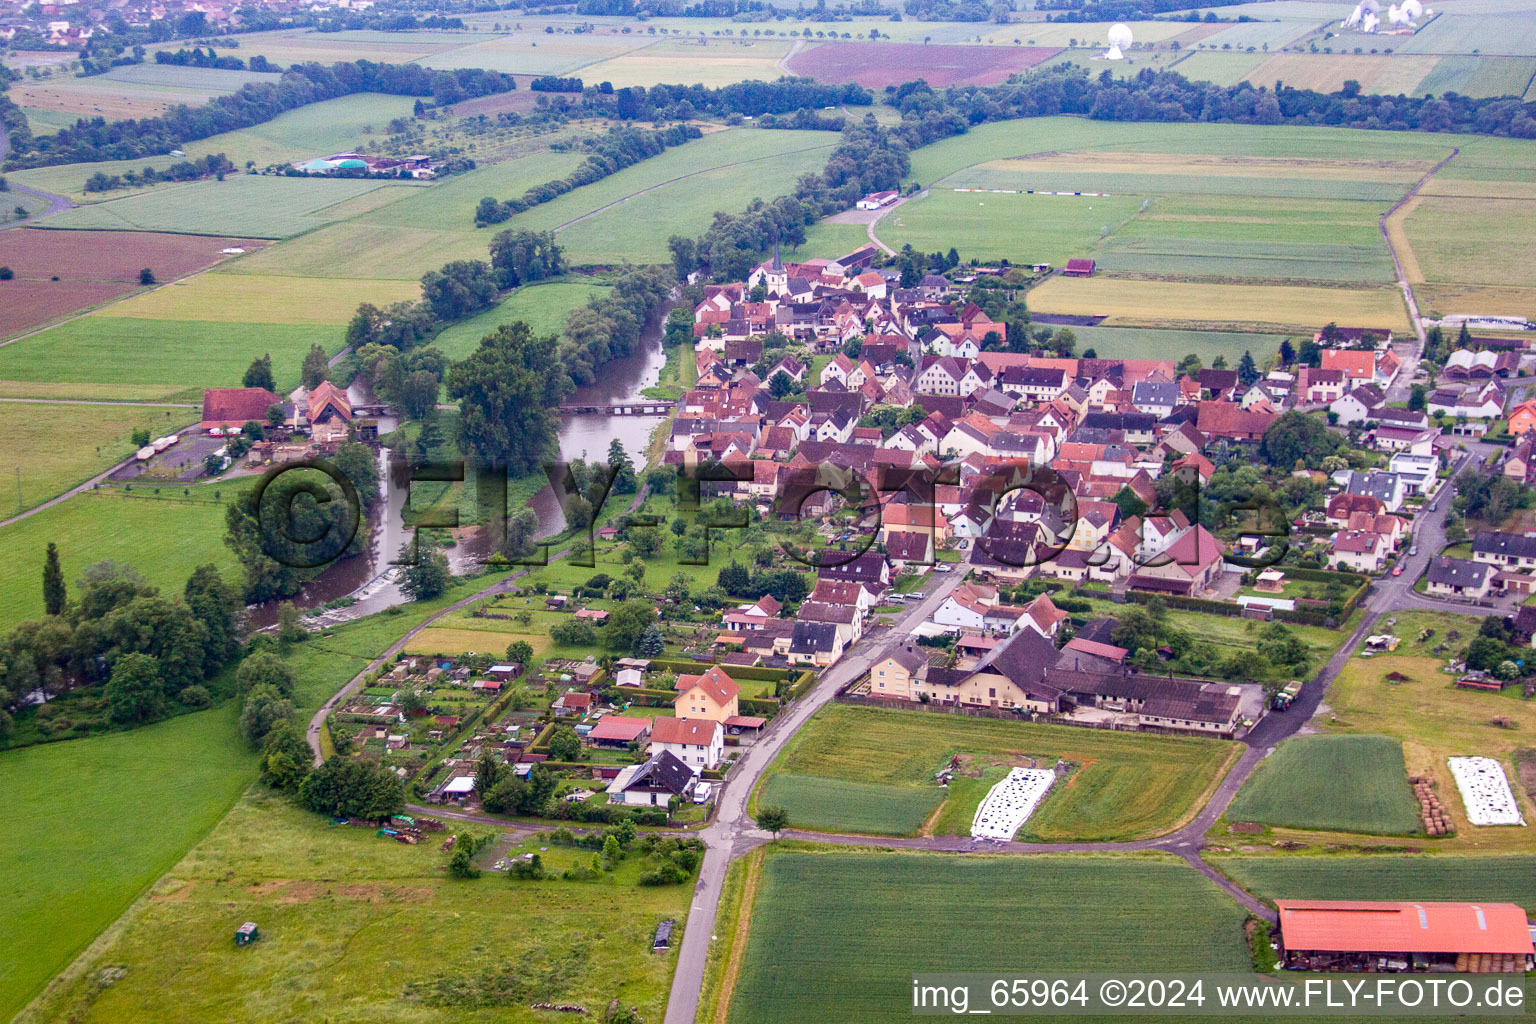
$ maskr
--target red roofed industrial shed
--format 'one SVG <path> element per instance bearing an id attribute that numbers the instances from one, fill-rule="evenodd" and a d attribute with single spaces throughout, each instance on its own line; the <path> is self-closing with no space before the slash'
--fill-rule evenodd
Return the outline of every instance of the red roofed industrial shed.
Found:
<path id="1" fill-rule="evenodd" d="M 1523 908 L 1506 903 L 1395 902 L 1276 900 L 1286 967 L 1317 970 L 1424 970 L 1453 968 L 1460 973 L 1521 973 L 1531 969 L 1533 950 L 1531 928 Z"/>

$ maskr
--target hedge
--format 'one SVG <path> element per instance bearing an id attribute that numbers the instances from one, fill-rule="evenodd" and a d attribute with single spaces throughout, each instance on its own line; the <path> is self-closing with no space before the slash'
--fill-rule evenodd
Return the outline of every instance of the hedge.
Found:
<path id="1" fill-rule="evenodd" d="M 528 747 L 529 752 L 538 753 L 548 753 L 548 743 L 557 724 L 556 722 L 550 721 L 543 728 Z"/>
<path id="2" fill-rule="evenodd" d="M 787 689 L 785 696 L 786 700 L 793 701 L 804 695 L 816 682 L 816 673 L 812 670 L 805 670 L 794 684 Z"/>
<path id="3" fill-rule="evenodd" d="M 743 714 L 751 714 L 771 718 L 780 710 L 780 704 L 775 700 L 742 697 L 738 699 L 738 707 Z"/>
<path id="4" fill-rule="evenodd" d="M 1231 617 L 1240 617 L 1245 609 L 1235 604 L 1146 591 L 1128 590 L 1125 595 L 1127 602 L 1146 605 L 1156 598 L 1161 598 L 1168 607 Z M 1332 617 L 1323 611 L 1285 610 L 1273 609 L 1274 620 L 1300 625 L 1329 626 Z M 1352 610 L 1353 605 L 1346 603 L 1346 608 Z M 1340 618 L 1348 618 L 1348 610 Z"/>
<path id="5" fill-rule="evenodd" d="M 790 678 L 794 674 L 793 670 L 775 668 L 764 666 L 731 666 L 717 665 L 727 674 L 736 679 L 763 681 L 778 681 Z M 676 673 L 699 674 L 716 664 L 709 662 L 678 661 L 677 660 L 651 660 L 652 667 Z"/>
<path id="6" fill-rule="evenodd" d="M 1284 565 L 1276 568 L 1285 573 L 1288 578 L 1306 581 L 1327 583 L 1342 579 L 1348 581 L 1354 581 L 1349 585 L 1358 586 L 1369 581 L 1367 577 L 1360 574 L 1344 571 L 1313 569 L 1296 566 Z"/>

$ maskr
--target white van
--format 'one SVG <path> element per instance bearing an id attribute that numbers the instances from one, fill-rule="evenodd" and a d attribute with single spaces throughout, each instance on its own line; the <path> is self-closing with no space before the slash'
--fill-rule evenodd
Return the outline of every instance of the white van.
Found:
<path id="1" fill-rule="evenodd" d="M 712 783 L 705 781 L 701 781 L 695 787 L 692 800 L 696 804 L 704 804 L 709 800 L 713 788 Z"/>

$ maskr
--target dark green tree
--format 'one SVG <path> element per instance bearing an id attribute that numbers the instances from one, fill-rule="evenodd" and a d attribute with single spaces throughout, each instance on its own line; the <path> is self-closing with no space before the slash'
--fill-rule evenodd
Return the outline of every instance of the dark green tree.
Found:
<path id="1" fill-rule="evenodd" d="M 122 723 L 141 723 L 164 713 L 165 704 L 158 664 L 154 658 L 146 654 L 130 653 L 119 658 L 113 666 L 111 675 L 104 692 L 113 720 Z"/>
<path id="2" fill-rule="evenodd" d="M 1250 386 L 1259 379 L 1259 372 L 1255 362 L 1249 350 L 1245 350 L 1239 361 L 1237 372 L 1239 382 L 1245 387 Z"/>
<path id="3" fill-rule="evenodd" d="M 49 542 L 46 549 L 43 577 L 43 590 L 45 613 L 49 615 L 59 615 L 64 609 L 66 601 L 66 587 L 55 542 Z"/>
<path id="4" fill-rule="evenodd" d="M 293 672 L 281 658 L 270 651 L 256 651 L 245 658 L 236 670 L 235 679 L 237 691 L 241 693 L 249 693 L 262 686 L 270 687 L 286 698 L 292 696 L 296 680 Z"/>
<path id="5" fill-rule="evenodd" d="M 253 749 L 262 749 L 273 730 L 289 727 L 294 714 L 294 705 L 274 687 L 263 685 L 254 688 L 246 696 L 239 722 L 242 734 Z"/>
<path id="6" fill-rule="evenodd" d="M 550 756 L 553 760 L 572 762 L 579 760 L 581 753 L 581 743 L 579 738 L 571 727 L 562 725 L 556 728 L 549 741 L 549 748 Z"/>
<path id="7" fill-rule="evenodd" d="M 755 816 L 755 821 L 758 827 L 771 833 L 775 841 L 781 832 L 788 828 L 790 823 L 787 809 L 781 806 L 760 806 Z"/>
<path id="8" fill-rule="evenodd" d="M 641 636 L 636 646 L 636 655 L 643 658 L 659 658 L 665 654 L 665 640 L 658 626 L 652 622 Z"/>
<path id="9" fill-rule="evenodd" d="M 403 786 L 394 772 L 380 763 L 364 758 L 336 755 L 308 774 L 299 788 L 300 800 L 312 810 L 325 815 L 381 820 L 398 813 L 404 807 L 405 797 Z"/>
<path id="10" fill-rule="evenodd" d="M 572 386 L 560 363 L 554 337 L 534 338 L 525 322 L 504 325 L 483 340 L 474 355 L 450 367 L 447 379 L 449 396 L 460 403 L 460 445 L 465 454 L 487 465 L 505 465 L 513 476 L 520 476 L 535 471 L 544 459 L 555 454 L 558 425 L 555 409 Z"/>
<path id="11" fill-rule="evenodd" d="M 416 537 L 414 562 L 406 566 L 401 576 L 400 588 L 414 600 L 426 600 L 444 593 L 451 579 L 448 559 L 439 549 L 428 531 L 418 530 Z M 400 561 L 405 562 L 412 558 L 412 543 L 408 541 L 401 549 Z"/>
<path id="12" fill-rule="evenodd" d="M 243 608 L 236 590 L 224 582 L 216 567 L 211 564 L 205 564 L 195 569 L 185 585 L 183 597 L 188 609 L 203 626 L 207 636 L 207 650 L 210 667 L 229 663 L 239 651 L 242 613 Z"/>
<path id="13" fill-rule="evenodd" d="M 276 387 L 270 354 L 266 354 L 253 361 L 245 372 L 242 382 L 243 387 L 262 388 L 275 393 Z"/>
<path id="14" fill-rule="evenodd" d="M 303 385 L 307 388 L 313 389 L 326 379 L 329 371 L 329 359 L 324 349 L 317 344 L 313 344 L 305 356 L 302 363 L 301 374 Z"/>

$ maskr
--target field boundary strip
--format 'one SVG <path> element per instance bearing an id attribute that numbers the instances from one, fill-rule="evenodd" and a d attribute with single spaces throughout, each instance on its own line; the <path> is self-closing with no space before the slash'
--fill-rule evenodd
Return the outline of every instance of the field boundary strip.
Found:
<path id="1" fill-rule="evenodd" d="M 751 919 L 757 896 L 765 853 L 760 847 L 747 855 L 746 873 L 739 899 L 735 926 L 731 939 L 731 946 L 722 976 L 712 1019 L 713 1024 L 728 1024 L 729 1010 L 745 956 L 750 930 Z"/>

